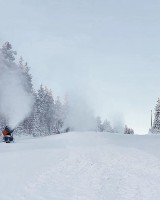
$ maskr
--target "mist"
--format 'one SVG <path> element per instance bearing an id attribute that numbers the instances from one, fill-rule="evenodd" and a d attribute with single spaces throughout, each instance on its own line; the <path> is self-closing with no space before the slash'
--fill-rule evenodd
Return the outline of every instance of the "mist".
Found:
<path id="1" fill-rule="evenodd" d="M 113 125 L 113 127 L 115 131 L 115 132 L 122 133 L 124 132 L 125 122 L 123 114 L 119 112 L 113 112 L 112 114 L 111 121 Z"/>
<path id="2" fill-rule="evenodd" d="M 5 117 L 6 121 L 10 124 L 8 124 L 11 128 L 15 128 L 21 122 L 29 115 L 32 109 L 33 103 L 34 101 L 33 96 L 26 91 L 23 84 L 24 78 L 18 67 L 15 63 L 3 61 L 3 57 L 1 55 L 0 60 L 0 110 L 0 114 Z"/>
<path id="3" fill-rule="evenodd" d="M 72 127 L 70 128 L 76 131 L 88 131 L 95 130 L 96 126 L 95 116 L 93 111 L 89 104 L 88 105 L 87 101 L 84 96 L 77 93 L 70 93 L 68 96 L 68 110 L 67 117 L 65 121 L 64 127 Z"/>

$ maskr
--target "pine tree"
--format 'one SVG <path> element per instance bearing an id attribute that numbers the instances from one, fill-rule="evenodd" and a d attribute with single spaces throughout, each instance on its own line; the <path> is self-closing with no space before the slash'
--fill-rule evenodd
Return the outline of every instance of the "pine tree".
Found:
<path id="1" fill-rule="evenodd" d="M 35 99 L 34 104 L 32 110 L 32 112 L 29 119 L 30 121 L 30 125 L 31 123 L 30 128 L 30 133 L 34 136 L 39 136 L 41 131 L 40 130 L 41 127 L 40 124 L 38 111 L 37 100 L 38 96 L 37 98 L 37 92 L 35 91 L 33 91 L 34 99 Z"/>
<path id="2" fill-rule="evenodd" d="M 2 47 L 1 50 L 2 53 L 5 59 L 9 61 L 14 61 L 15 59 L 15 55 L 17 55 L 17 52 L 12 49 L 12 45 L 8 42 L 5 42 Z"/>
<path id="3" fill-rule="evenodd" d="M 24 87 L 26 91 L 27 92 L 31 94 L 32 92 L 33 94 L 33 90 L 32 75 L 30 73 L 30 69 L 27 62 L 26 61 L 24 65 L 24 61 L 21 55 L 19 62 L 19 64 L 20 70 L 23 76 L 23 82 L 22 82 Z"/>
<path id="4" fill-rule="evenodd" d="M 45 115 L 45 121 L 47 132 L 47 134 L 51 134 L 53 133 L 54 125 L 53 126 L 54 122 L 54 101 L 53 97 L 52 92 L 50 89 L 49 91 L 47 87 L 45 87 L 45 91 L 46 95 L 45 100 L 45 109 L 44 107 Z"/>
<path id="5" fill-rule="evenodd" d="M 132 128 L 128 128 L 126 124 L 125 126 L 124 130 L 124 134 L 134 134 L 134 130 Z"/>
<path id="6" fill-rule="evenodd" d="M 30 69 L 29 68 L 27 63 L 24 64 L 24 61 L 21 55 L 19 62 L 18 66 L 19 66 L 21 77 L 21 84 L 22 84 L 25 91 L 28 95 L 31 95 L 35 97 L 34 91 L 33 90 L 32 77 L 30 73 L 29 72 Z M 33 114 L 34 116 L 33 112 L 35 109 L 33 108 L 31 113 L 30 116 L 27 117 L 19 126 L 19 133 L 22 129 L 24 134 L 32 134 L 33 126 Z"/>
<path id="7" fill-rule="evenodd" d="M 110 133 L 114 132 L 112 127 L 111 126 L 110 122 L 106 119 L 106 121 L 105 119 L 102 125 L 102 128 L 104 132 L 110 132 Z"/>
<path id="8" fill-rule="evenodd" d="M 62 126 L 63 128 L 64 121 L 64 117 L 63 106 L 61 102 L 59 97 L 57 97 L 57 98 L 54 105 L 54 132 L 56 133 L 60 133 Z"/>
<path id="9" fill-rule="evenodd" d="M 40 88 L 38 90 L 36 103 L 37 107 L 37 114 L 40 125 L 40 135 L 45 135 L 46 130 L 45 121 L 45 117 L 44 119 L 45 113 L 45 109 L 44 111 L 45 103 L 45 90 L 42 84 L 41 84 Z"/>
<path id="10" fill-rule="evenodd" d="M 36 122 L 38 119 L 39 123 L 38 122 L 39 126 L 38 126 L 40 133 L 40 135 L 48 135 L 53 133 L 54 129 L 54 110 L 54 101 L 51 90 L 47 90 L 49 89 L 46 87 L 44 89 L 43 85 L 41 85 L 37 93 L 36 104 L 35 112 L 36 112 L 35 116 L 36 118 Z"/>
<path id="11" fill-rule="evenodd" d="M 99 132 L 103 132 L 103 129 L 101 117 L 97 116 L 99 117 L 96 117 L 96 131 Z"/>
<path id="12" fill-rule="evenodd" d="M 151 132 L 154 133 L 160 133 L 160 99 L 159 97 L 155 108 L 155 113 L 153 125 L 151 129 Z"/>

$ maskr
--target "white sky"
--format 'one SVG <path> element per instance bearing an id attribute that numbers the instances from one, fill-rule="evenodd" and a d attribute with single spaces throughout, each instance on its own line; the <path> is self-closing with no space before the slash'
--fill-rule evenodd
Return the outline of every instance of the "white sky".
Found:
<path id="1" fill-rule="evenodd" d="M 103 117 L 113 118 L 117 115 L 124 120 L 126 124 L 134 129 L 138 133 L 147 133 L 150 126 L 150 110 L 154 108 L 157 99 L 160 94 L 160 12 L 160 2 L 155 0 L 150 1 L 148 0 L 117 0 L 113 1 L 105 0 L 39 0 L 0 0 L 0 41 L 1 45 L 5 41 L 10 41 L 14 48 L 29 63 L 34 82 L 36 86 L 43 83 L 52 88 L 55 94 L 63 96 L 71 90 L 84 96 L 95 112 Z"/>

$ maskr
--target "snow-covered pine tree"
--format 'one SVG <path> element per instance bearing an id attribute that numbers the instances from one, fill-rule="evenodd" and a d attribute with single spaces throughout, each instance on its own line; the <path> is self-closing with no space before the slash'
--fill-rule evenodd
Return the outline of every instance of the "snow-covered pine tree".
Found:
<path id="1" fill-rule="evenodd" d="M 110 122 L 106 119 L 106 121 L 105 119 L 102 125 L 102 128 L 104 132 L 112 132 L 110 133 L 114 132 L 112 127 L 111 126 Z"/>
<path id="2" fill-rule="evenodd" d="M 23 76 L 23 80 L 22 82 L 27 93 L 31 93 L 29 94 L 33 93 L 33 89 L 32 76 L 30 73 L 30 69 L 27 62 L 24 63 L 24 61 L 21 55 L 19 62 L 19 64 L 20 70 Z"/>
<path id="3" fill-rule="evenodd" d="M 35 97 L 35 95 L 33 91 L 32 76 L 29 71 L 30 70 L 27 63 L 24 64 L 24 60 L 23 59 L 21 55 L 18 65 L 20 69 L 21 75 L 21 82 L 24 88 L 25 92 L 29 95 L 31 95 Z M 33 123 L 32 119 L 34 114 L 33 115 L 33 111 L 32 109 L 32 113 L 21 123 L 17 129 L 19 130 L 19 133 L 22 132 L 25 134 L 32 134 L 33 127 Z"/>
<path id="4" fill-rule="evenodd" d="M 67 118 L 69 115 L 69 113 L 70 109 L 68 99 L 66 95 L 64 99 L 64 104 L 62 105 L 63 113 L 63 123 L 64 121 L 63 127 L 63 129 L 64 127 L 63 132 L 67 132 L 72 131 L 72 128 L 68 125 Z"/>
<path id="5" fill-rule="evenodd" d="M 111 126 L 110 122 L 106 119 L 103 121 L 102 122 L 101 117 L 97 116 L 99 117 L 96 117 L 96 131 L 99 132 L 112 132 L 110 133 L 114 132 L 113 128 Z"/>
<path id="6" fill-rule="evenodd" d="M 160 131 L 160 99 L 159 97 L 155 108 L 154 120 L 153 125 L 151 129 L 151 133 L 153 133 L 157 134 L 158 133 L 159 135 Z"/>
<path id="7" fill-rule="evenodd" d="M 5 59 L 9 61 L 14 61 L 15 59 L 15 55 L 17 55 L 17 52 L 12 49 L 12 46 L 8 41 L 6 42 L 2 45 L 1 51 Z"/>
<path id="8" fill-rule="evenodd" d="M 54 131 L 54 101 L 53 97 L 52 92 L 50 89 L 49 91 L 47 87 L 45 87 L 46 98 L 45 99 L 45 120 L 46 124 L 47 134 L 52 134 Z"/>
<path id="9" fill-rule="evenodd" d="M 39 136 L 41 131 L 40 132 L 41 125 L 40 127 L 39 115 L 38 111 L 37 100 L 38 96 L 36 91 L 33 91 L 33 95 L 35 100 L 34 103 L 32 110 L 32 112 L 29 118 L 30 122 L 30 131 L 33 136 Z"/>
<path id="10" fill-rule="evenodd" d="M 38 120 L 38 122 L 39 126 L 37 127 L 39 130 L 40 135 L 48 135 L 53 133 L 54 131 L 55 118 L 54 107 L 54 101 L 51 90 L 47 90 L 49 89 L 46 87 L 44 89 L 43 85 L 41 85 L 37 93 L 36 103 L 35 107 L 36 106 L 35 110 L 36 114 L 34 114 L 36 121 Z"/>
<path id="11" fill-rule="evenodd" d="M 40 130 L 39 134 L 41 135 L 45 135 L 46 133 L 45 117 L 45 99 L 46 97 L 45 90 L 42 84 L 41 85 L 39 89 L 38 89 L 36 102 L 37 110 L 37 115 L 40 125 Z"/>
<path id="12" fill-rule="evenodd" d="M 62 127 L 64 123 L 64 117 L 65 115 L 63 111 L 64 111 L 63 108 L 63 106 L 60 100 L 60 97 L 57 97 L 57 98 L 54 105 L 54 132 L 56 133 L 60 133 Z"/>
<path id="13" fill-rule="evenodd" d="M 124 130 L 124 134 L 134 134 L 134 130 L 132 128 L 128 128 L 126 124 L 125 126 Z"/>
<path id="14" fill-rule="evenodd" d="M 96 131 L 99 132 L 103 132 L 103 130 L 102 121 L 100 116 L 97 116 L 96 119 Z"/>

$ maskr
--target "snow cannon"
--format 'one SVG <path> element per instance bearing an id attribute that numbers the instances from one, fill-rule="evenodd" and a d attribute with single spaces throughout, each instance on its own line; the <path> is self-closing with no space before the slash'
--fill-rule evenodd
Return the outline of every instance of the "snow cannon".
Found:
<path id="1" fill-rule="evenodd" d="M 2 131 L 3 137 L 3 142 L 9 143 L 14 142 L 13 135 L 13 133 L 14 129 L 9 128 L 11 127 L 6 126 Z"/>

